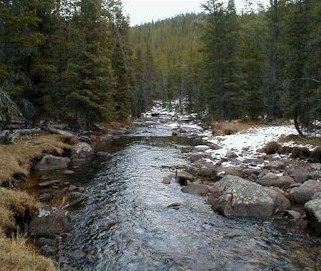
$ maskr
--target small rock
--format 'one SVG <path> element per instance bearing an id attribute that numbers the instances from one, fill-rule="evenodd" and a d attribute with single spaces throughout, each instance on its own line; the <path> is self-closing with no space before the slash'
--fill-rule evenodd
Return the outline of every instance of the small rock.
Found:
<path id="1" fill-rule="evenodd" d="M 164 177 L 162 181 L 163 184 L 170 184 L 173 179 L 173 176 L 171 175 Z"/>
<path id="2" fill-rule="evenodd" d="M 57 185 L 58 184 L 60 184 L 60 181 L 58 180 L 50 180 L 52 181 L 47 181 L 39 183 L 38 186 L 42 188 L 45 188 Z"/>
<path id="3" fill-rule="evenodd" d="M 212 157 L 208 154 L 203 152 L 198 152 L 196 153 L 192 153 L 190 157 L 190 161 L 193 163 L 201 159 L 206 158 L 210 158 Z"/>
<path id="4" fill-rule="evenodd" d="M 73 175 L 75 172 L 72 170 L 66 170 L 65 169 L 64 174 L 69 175 Z"/>
<path id="5" fill-rule="evenodd" d="M 285 163 L 282 161 L 273 161 L 269 162 L 266 166 L 265 164 L 264 168 L 271 169 L 284 169 L 285 167 Z"/>
<path id="6" fill-rule="evenodd" d="M 189 173 L 185 171 L 179 171 L 178 173 L 177 171 L 176 177 L 177 181 L 182 185 L 186 185 L 188 181 L 194 181 L 194 176 Z"/>
<path id="7" fill-rule="evenodd" d="M 299 220 L 301 218 L 301 214 L 299 212 L 292 210 L 286 210 L 284 213 L 284 218 L 294 220 Z"/>
<path id="8" fill-rule="evenodd" d="M 53 199 L 53 197 L 54 197 L 52 193 L 44 193 L 39 196 L 39 200 L 43 202 L 47 202 Z"/>
<path id="9" fill-rule="evenodd" d="M 226 158 L 231 159 L 237 158 L 238 156 L 235 152 L 231 151 L 227 151 L 227 153 L 225 155 Z"/>

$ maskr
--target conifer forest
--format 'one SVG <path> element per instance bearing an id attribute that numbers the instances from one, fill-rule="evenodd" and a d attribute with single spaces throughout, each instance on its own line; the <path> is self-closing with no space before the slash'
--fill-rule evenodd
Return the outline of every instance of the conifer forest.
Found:
<path id="1" fill-rule="evenodd" d="M 187 100 L 189 109 L 214 119 L 224 120 L 264 118 L 268 120 L 286 117 L 307 125 L 321 115 L 321 2 L 317 0 L 271 0 L 267 9 L 262 6 L 255 10 L 248 0 L 241 11 L 237 13 L 234 1 L 211 0 L 203 3 L 203 13 L 179 15 L 173 18 L 131 27 L 119 0 L 5 0 L 0 2 L 0 85 L 1 123 L 5 124 L 20 113 L 28 122 L 35 123 L 43 119 L 66 122 L 89 128 L 93 123 L 119 121 L 138 116 L 155 100 L 161 100 L 165 103 L 178 98 Z"/>

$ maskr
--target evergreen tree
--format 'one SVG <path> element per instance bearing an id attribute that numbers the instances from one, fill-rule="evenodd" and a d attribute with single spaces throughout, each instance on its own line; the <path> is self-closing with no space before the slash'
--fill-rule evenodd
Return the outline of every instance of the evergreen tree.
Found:
<path id="1" fill-rule="evenodd" d="M 73 45 L 71 49 L 65 76 L 67 83 L 66 87 L 69 94 L 67 97 L 69 107 L 73 115 L 72 118 L 79 124 L 89 126 L 96 121 L 110 121 L 115 119 L 115 110 L 113 98 L 115 82 L 112 69 L 111 56 L 112 52 L 111 33 L 108 23 L 108 13 L 102 0 L 83 0 L 79 2 L 80 9 L 78 13 L 73 16 L 71 24 Z"/>

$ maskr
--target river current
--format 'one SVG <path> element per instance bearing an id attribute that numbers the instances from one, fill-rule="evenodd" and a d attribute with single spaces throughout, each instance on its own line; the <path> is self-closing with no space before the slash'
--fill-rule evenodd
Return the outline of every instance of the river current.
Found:
<path id="1" fill-rule="evenodd" d="M 194 139 L 179 137 L 172 137 L 170 128 L 163 123 L 148 126 L 135 126 L 131 134 L 115 140 L 108 144 L 101 144 L 98 149 L 110 152 L 111 156 L 107 161 L 99 163 L 99 158 L 96 158 L 96 172 L 88 179 L 84 178 L 88 200 L 82 208 L 72 212 L 72 229 L 66 243 L 63 256 L 70 266 L 77 270 L 96 271 L 146 271 L 166 271 L 253 270 L 320 270 L 321 265 L 319 260 L 320 246 L 320 239 L 313 237 L 298 227 L 290 227 L 287 221 L 239 219 L 227 218 L 213 212 L 204 197 L 181 193 L 179 184 L 175 183 L 168 185 L 162 183 L 162 178 L 175 173 L 174 167 L 188 163 L 183 151 L 199 142 Z"/>

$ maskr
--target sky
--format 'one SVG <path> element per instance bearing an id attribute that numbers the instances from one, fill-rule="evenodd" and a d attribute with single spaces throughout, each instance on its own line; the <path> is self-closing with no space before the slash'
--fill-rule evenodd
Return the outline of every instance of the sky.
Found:
<path id="1" fill-rule="evenodd" d="M 148 22 L 155 21 L 172 17 L 176 15 L 183 14 L 190 12 L 198 13 L 202 11 L 201 4 L 207 1 L 203 0 L 122 0 L 125 15 L 129 15 L 130 19 L 130 25 L 132 26 L 137 25 Z M 244 0 L 234 0 L 238 10 L 241 10 L 244 2 Z M 267 5 L 268 0 L 260 0 Z"/>

